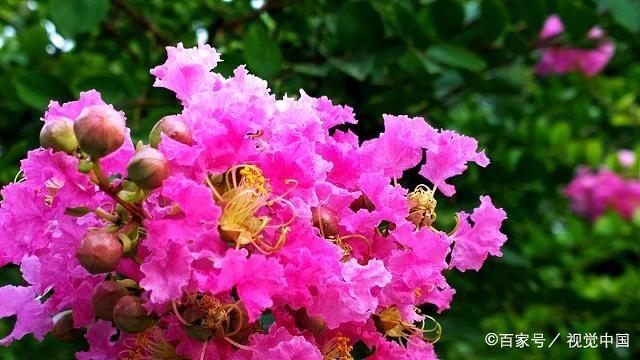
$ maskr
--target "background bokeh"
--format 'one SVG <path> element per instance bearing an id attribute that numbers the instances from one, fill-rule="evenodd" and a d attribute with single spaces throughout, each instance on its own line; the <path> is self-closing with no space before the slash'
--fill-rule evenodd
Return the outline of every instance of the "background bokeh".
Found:
<path id="1" fill-rule="evenodd" d="M 436 316 L 445 330 L 436 352 L 444 359 L 640 359 L 640 220 L 625 221 L 612 212 L 592 223 L 570 212 L 562 191 L 580 164 L 615 166 L 614 155 L 619 148 L 639 149 L 640 103 L 640 2 L 636 0 L 371 0 L 253 0 L 166 1 L 162 0 L 5 0 L 0 2 L 0 185 L 12 181 L 27 150 L 36 147 L 41 117 L 51 98 L 62 102 L 76 98 L 81 91 L 96 87 L 107 101 L 126 112 L 134 137 L 142 140 L 160 117 L 181 111 L 170 91 L 153 88 L 149 69 L 165 60 L 164 45 L 209 43 L 222 53 L 224 61 L 216 70 L 229 75 L 237 65 L 246 63 L 250 71 L 269 80 L 274 94 L 296 96 L 301 88 L 313 96 L 327 95 L 336 102 L 353 106 L 360 122 L 352 128 L 365 139 L 382 131 L 381 113 L 422 115 L 435 127 L 451 128 L 477 138 L 493 162 L 487 169 L 471 168 L 467 175 L 453 180 L 459 191 L 453 199 L 439 198 L 439 221 L 451 226 L 453 208 L 473 209 L 480 194 L 491 194 L 495 205 L 505 208 L 509 217 L 504 226 L 509 237 L 502 259 L 491 259 L 479 273 L 450 274 L 451 283 L 457 290 L 451 310 Z M 590 78 L 575 74 L 540 78 L 534 74 L 538 33 L 547 15 L 558 13 L 566 24 L 566 41 L 580 46 L 585 33 L 596 24 L 616 43 L 616 54 L 603 73 Z M 48 336 L 42 344 L 29 337 L 0 350 L 0 359 L 70 359 L 85 343 L 58 343 Z M 544 333 L 547 338 L 563 334 L 551 349 L 499 349 L 484 345 L 485 333 Z M 566 338 L 568 332 L 630 333 L 630 349 L 568 349 Z M 0 270 L 0 284 L 21 282 L 14 268 Z M 0 337 L 6 336 L 12 324 L 7 318 L 0 323 Z M 637 165 L 628 175 L 637 177 Z M 414 174 L 405 185 L 418 180 Z"/>

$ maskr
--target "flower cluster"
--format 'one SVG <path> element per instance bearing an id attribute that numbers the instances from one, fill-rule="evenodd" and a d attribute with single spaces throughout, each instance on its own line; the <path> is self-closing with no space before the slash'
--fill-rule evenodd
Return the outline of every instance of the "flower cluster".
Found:
<path id="1" fill-rule="evenodd" d="M 609 210 L 615 211 L 624 218 L 628 219 L 632 218 L 640 207 L 640 179 L 634 178 L 626 178 L 606 168 L 599 169 L 596 173 L 586 168 L 579 168 L 576 176 L 567 187 L 564 192 L 571 202 L 571 208 L 577 213 L 586 216 L 593 221 Z M 623 150 L 618 153 L 620 165 L 624 167 L 631 167 L 635 162 L 635 153 Z"/>
<path id="2" fill-rule="evenodd" d="M 560 74 L 577 71 L 587 76 L 593 76 L 601 72 L 612 57 L 615 51 L 615 45 L 605 37 L 604 31 L 600 27 L 595 27 L 590 30 L 587 35 L 587 41 L 595 43 L 595 48 L 574 48 L 566 45 L 566 42 L 560 38 L 564 31 L 564 26 L 560 18 L 556 15 L 551 15 L 545 22 L 539 35 L 541 58 L 535 68 L 536 72 L 541 75 Z"/>
<path id="3" fill-rule="evenodd" d="M 151 70 L 157 85 L 173 91 L 184 106 L 182 113 L 162 118 L 150 133 L 149 144 L 132 144 L 123 113 L 104 103 L 97 91 L 83 92 L 77 101 L 50 104 L 41 134 L 42 148 L 31 151 L 22 163 L 20 179 L 4 188 L 0 216 L 0 265 L 18 264 L 28 286 L 2 286 L 0 316 L 17 316 L 15 327 L 0 343 L 4 345 L 29 333 L 40 339 L 49 332 L 64 341 L 84 333 L 91 348 L 76 355 L 80 359 L 351 359 L 355 344 L 369 351 L 371 359 L 435 359 L 433 345 L 442 329 L 421 305 L 433 304 L 440 312 L 448 308 L 455 292 L 443 277 L 447 270 L 478 270 L 489 255 L 499 256 L 506 237 L 499 229 L 507 214 L 484 195 L 473 213 L 458 212 L 456 228 L 447 233 L 436 228 L 437 192 L 450 197 L 457 191 L 449 179 L 464 172 L 471 161 L 484 167 L 490 162 L 473 138 L 431 127 L 423 118 L 384 115 L 385 131 L 378 137 L 361 143 L 354 133 L 343 128 L 357 122 L 351 108 L 300 93 L 299 98 L 275 99 L 265 81 L 250 74 L 240 65 L 229 79 L 211 71 L 221 59 L 208 44 L 188 49 L 169 46 L 167 62 Z M 419 174 L 430 182 L 409 191 L 399 184 L 405 172 L 420 165 Z"/>

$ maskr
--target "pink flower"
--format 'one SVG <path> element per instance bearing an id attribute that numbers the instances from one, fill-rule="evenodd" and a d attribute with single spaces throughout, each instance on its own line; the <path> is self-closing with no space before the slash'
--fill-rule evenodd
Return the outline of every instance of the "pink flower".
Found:
<path id="1" fill-rule="evenodd" d="M 414 336 L 409 338 L 406 348 L 396 342 L 388 341 L 381 339 L 376 345 L 376 351 L 372 356 L 367 358 L 373 360 L 384 360 L 388 359 L 409 360 L 436 360 L 437 358 L 432 345 Z"/>
<path id="2" fill-rule="evenodd" d="M 435 232 L 427 228 L 423 228 L 418 231 L 413 231 L 412 225 L 407 224 L 392 231 L 391 235 L 403 248 L 395 250 L 387 260 L 389 270 L 393 275 L 390 286 L 383 290 L 385 306 L 397 305 L 403 312 L 406 317 L 414 317 L 413 305 L 417 303 L 421 304 L 432 299 L 441 311 L 449 307 L 449 303 L 444 298 L 432 295 L 432 293 L 439 293 L 441 289 L 447 289 L 448 285 L 441 274 L 443 270 L 447 268 L 446 258 L 450 251 L 451 242 L 443 232 Z M 423 299 L 416 295 L 416 290 L 429 297 Z"/>
<path id="3" fill-rule="evenodd" d="M 56 101 L 51 101 L 45 114 L 42 120 L 46 122 L 52 119 L 62 117 L 67 118 L 73 121 L 77 118 L 85 107 L 96 105 L 105 105 L 99 92 L 95 90 L 90 90 L 80 93 L 79 100 L 75 101 L 71 101 L 61 105 Z"/>
<path id="4" fill-rule="evenodd" d="M 304 337 L 291 335 L 285 329 L 272 326 L 267 334 L 262 335 L 258 334 L 251 336 L 249 343 L 251 350 L 251 354 L 248 354 L 244 351 L 239 353 L 238 359 L 257 360 L 269 360 L 273 359 L 292 360 L 322 360 L 323 356 L 315 345 L 307 341 Z"/>
<path id="5" fill-rule="evenodd" d="M 587 38 L 598 43 L 595 49 L 586 49 L 572 48 L 564 45 L 542 46 L 540 51 L 542 56 L 535 68 L 536 72 L 541 75 L 561 74 L 573 71 L 578 71 L 587 76 L 593 76 L 601 72 L 613 56 L 615 51 L 615 45 L 611 41 L 606 39 L 603 29 L 594 26 L 587 35 Z M 564 27 L 560 19 L 557 15 L 552 15 L 546 21 L 539 35 L 539 39 L 544 42 L 550 42 L 555 37 L 564 32 Z"/>
<path id="6" fill-rule="evenodd" d="M 584 215 L 593 221 L 609 209 L 615 210 L 623 217 L 628 219 L 632 217 L 640 206 L 640 180 L 635 179 L 631 180 L 624 179 L 617 174 L 607 169 L 601 169 L 597 173 L 593 173 L 585 168 L 580 168 L 577 175 L 566 188 L 564 192 L 567 197 L 571 200 L 571 208 L 577 213 Z"/>
<path id="7" fill-rule="evenodd" d="M 151 259 L 146 261 L 139 269 L 146 275 L 140 282 L 140 285 L 151 292 L 151 300 L 155 302 L 160 302 L 177 299 L 182 296 L 182 290 L 189 280 L 191 273 L 191 263 L 193 259 L 187 250 L 183 245 L 171 240 L 166 246 L 156 248 Z"/>
<path id="8" fill-rule="evenodd" d="M 221 292 L 228 291 L 236 287 L 240 299 L 246 307 L 250 321 L 256 320 L 263 310 L 273 305 L 272 297 L 279 292 L 282 287 L 286 286 L 283 280 L 283 268 L 275 259 L 270 259 L 261 255 L 255 254 L 247 258 L 248 254 L 246 250 L 237 250 L 229 249 L 225 256 L 216 262 L 215 267 L 221 270 L 208 290 L 215 294 Z"/>
<path id="9" fill-rule="evenodd" d="M 2 318 L 15 315 L 17 320 L 11 333 L 2 339 L 0 339 L 0 345 L 6 346 L 10 344 L 13 340 L 22 338 L 25 335 L 30 333 L 34 335 L 37 339 L 42 340 L 45 334 L 50 330 L 52 325 L 51 318 L 46 314 L 42 305 L 36 298 L 36 295 L 32 287 L 20 287 L 8 285 L 0 288 L 0 297 L 4 299 L 0 308 L 0 318 Z"/>
<path id="10" fill-rule="evenodd" d="M 166 158 L 170 173 L 157 188 L 148 189 L 126 171 L 135 150 L 127 129 L 123 146 L 97 162 L 88 156 L 85 143 L 73 154 L 40 149 L 30 152 L 21 165 L 24 179 L 4 187 L 0 204 L 0 265 L 16 263 L 29 287 L 4 286 L 0 292 L 7 300 L 0 308 L 0 317 L 17 315 L 16 327 L 2 342 L 3 346 L 29 332 L 40 338 L 51 328 L 51 317 L 71 310 L 74 328 L 86 328 L 90 351 L 77 353 L 79 359 L 112 359 L 128 355 L 155 358 L 252 359 L 318 359 L 350 356 L 353 344 L 361 341 L 374 350 L 373 359 L 435 359 L 433 346 L 416 331 L 423 317 L 414 310 L 423 303 L 435 304 L 438 313 L 448 308 L 455 293 L 444 276 L 450 267 L 479 269 L 488 254 L 498 255 L 506 237 L 498 230 L 506 215 L 485 196 L 473 214 L 459 213 L 461 225 L 451 238 L 430 222 L 438 210 L 435 189 L 450 197 L 455 191 L 448 179 L 463 173 L 471 161 L 485 167 L 489 161 L 475 139 L 446 130 L 436 130 L 419 117 L 383 115 L 385 130 L 379 137 L 363 142 L 347 126 L 357 122 L 352 108 L 334 103 L 326 97 L 314 98 L 301 91 L 299 97 L 275 98 L 266 82 L 239 66 L 228 79 L 212 71 L 221 59 L 208 44 L 186 50 L 181 44 L 167 48 L 168 61 L 152 70 L 156 86 L 173 90 L 184 109 L 170 119 L 189 140 L 180 142 L 164 133 L 154 140 L 160 153 L 153 158 L 161 163 Z M 52 102 L 42 120 L 64 117 L 74 121 L 87 106 L 106 106 L 97 91 L 82 92 L 79 100 L 63 104 Z M 100 229 L 109 241 L 109 266 L 91 266 L 85 256 L 86 233 Z M 390 308 L 408 332 L 415 330 L 404 346 L 392 341 L 376 328 L 376 319 Z M 621 211 L 629 212 L 640 185 L 634 184 L 617 189 L 623 196 L 609 202 Z M 403 187 L 403 174 L 422 165 L 419 173 L 433 183 L 410 190 Z M 115 321 L 95 320 L 107 316 L 113 305 Z"/>
<path id="11" fill-rule="evenodd" d="M 456 193 L 453 185 L 446 183 L 446 180 L 451 177 L 462 174 L 467 168 L 467 162 L 474 162 L 480 166 L 485 167 L 489 164 L 489 160 L 484 153 L 484 151 L 476 152 L 478 144 L 475 139 L 461 135 L 451 131 L 442 131 L 438 136 L 435 144 L 427 149 L 427 160 L 420 170 L 420 175 L 426 178 L 430 181 L 446 196 L 451 196 Z"/>
<path id="12" fill-rule="evenodd" d="M 618 161 L 620 165 L 626 168 L 632 167 L 635 164 L 636 160 L 636 155 L 634 151 L 623 149 L 624 150 L 620 150 L 617 154 Z"/>
<path id="13" fill-rule="evenodd" d="M 547 18 L 539 34 L 539 39 L 545 40 L 561 34 L 564 30 L 564 26 L 559 16 L 554 14 Z"/>
<path id="14" fill-rule="evenodd" d="M 415 167 L 423 158 L 423 149 L 436 141 L 437 131 L 425 122 L 423 117 L 410 118 L 406 116 L 395 116 L 384 114 L 385 132 L 381 134 L 379 138 L 367 141 L 362 144 L 362 156 L 368 171 L 382 171 L 384 176 L 396 179 L 401 178 L 405 170 Z"/>
<path id="15" fill-rule="evenodd" d="M 502 256 L 500 249 L 508 237 L 500 232 L 500 227 L 502 223 L 506 218 L 506 213 L 501 209 L 494 206 L 488 196 L 480 196 L 481 206 L 476 208 L 470 216 L 463 212 L 458 212 L 459 222 L 459 227 L 452 236 L 455 242 L 452 254 L 450 266 L 462 271 L 472 269 L 478 271 L 489 254 L 496 256 Z M 468 221 L 468 217 L 474 222 L 472 226 Z"/>
<path id="16" fill-rule="evenodd" d="M 206 44 L 197 46 L 197 48 L 185 49 L 181 42 L 175 47 L 166 47 L 168 58 L 165 64 L 158 66 L 151 70 L 151 74 L 155 76 L 156 80 L 153 86 L 166 88 L 175 92 L 178 99 L 185 101 L 189 100 L 197 92 L 211 89 L 219 78 L 216 74 L 210 72 L 220 61 L 220 57 L 216 50 Z"/>
<path id="17" fill-rule="evenodd" d="M 319 289 L 323 296 L 315 297 L 311 303 L 307 304 L 307 311 L 310 316 L 320 316 L 326 321 L 329 328 L 335 328 L 343 323 L 351 321 L 362 322 L 369 318 L 375 311 L 379 300 L 371 293 L 377 288 L 382 288 L 391 281 L 391 274 L 386 270 L 382 261 L 378 260 L 373 260 L 363 267 L 353 259 L 343 266 L 340 275 L 324 278 L 324 289 Z"/>
<path id="18" fill-rule="evenodd" d="M 117 358 L 118 354 L 117 344 L 111 342 L 111 338 L 116 334 L 116 330 L 108 321 L 99 320 L 89 327 L 86 335 L 85 336 L 90 346 L 89 351 L 76 353 L 77 360 L 111 360 Z"/>

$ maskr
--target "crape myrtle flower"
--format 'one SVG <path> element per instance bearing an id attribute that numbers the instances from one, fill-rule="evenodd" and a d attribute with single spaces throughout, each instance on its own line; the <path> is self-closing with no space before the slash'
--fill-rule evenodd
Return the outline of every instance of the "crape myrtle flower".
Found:
<path id="1" fill-rule="evenodd" d="M 562 74 L 575 71 L 579 72 L 586 76 L 591 77 L 601 72 L 613 56 L 615 51 L 615 46 L 613 42 L 607 38 L 603 30 L 599 27 L 592 28 L 586 35 L 586 41 L 592 43 L 585 47 L 571 47 L 562 37 L 564 30 L 564 25 L 559 16 L 554 14 L 548 17 L 543 26 L 539 34 L 539 50 L 541 57 L 535 68 L 536 73 L 543 76 L 557 74 Z"/>
<path id="2" fill-rule="evenodd" d="M 168 61 L 152 70 L 156 86 L 173 91 L 183 106 L 182 112 L 160 119 L 150 134 L 150 144 L 133 145 L 124 113 L 103 102 L 96 90 L 81 93 L 78 100 L 62 104 L 52 101 L 43 118 L 42 148 L 30 151 L 15 182 L 3 188 L 0 209 L 0 265 L 18 264 L 27 285 L 1 287 L 0 317 L 17 316 L 15 329 L 0 343 L 5 346 L 29 333 L 40 339 L 51 330 L 62 341 L 84 333 L 90 349 L 76 354 L 78 359 L 350 359 L 356 343 L 367 347 L 375 359 L 435 359 L 434 345 L 443 331 L 435 318 L 424 311 L 424 304 L 434 304 L 440 312 L 449 308 L 455 291 L 444 277 L 450 270 L 478 270 L 489 255 L 499 256 L 506 237 L 499 229 L 507 214 L 484 195 L 477 210 L 457 213 L 457 228 L 448 233 L 437 226 L 437 198 L 456 194 L 450 179 L 464 173 L 471 162 L 486 167 L 490 161 L 473 138 L 431 127 L 424 118 L 383 114 L 385 131 L 376 138 L 362 142 L 353 131 L 334 128 L 358 122 L 352 108 L 334 104 L 326 97 L 314 98 L 301 91 L 299 98 L 276 99 L 264 81 L 239 66 L 228 79 L 212 71 L 221 59 L 216 50 L 206 45 L 185 49 L 181 44 L 167 48 Z M 403 173 L 418 166 L 425 183 L 412 190 L 401 186 Z"/>
<path id="3" fill-rule="evenodd" d="M 631 219 L 640 207 L 640 180 L 636 178 L 625 178 L 618 174 L 606 168 L 602 168 L 595 172 L 585 167 L 578 168 L 576 177 L 568 184 L 564 191 L 565 196 L 569 197 L 571 209 L 578 214 L 583 215 L 591 220 L 595 220 L 608 211 L 613 211 L 617 213 L 622 217 L 626 219 Z"/>

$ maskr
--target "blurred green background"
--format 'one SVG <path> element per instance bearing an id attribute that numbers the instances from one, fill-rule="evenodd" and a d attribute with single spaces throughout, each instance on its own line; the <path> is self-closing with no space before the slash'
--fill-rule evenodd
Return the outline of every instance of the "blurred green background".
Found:
<path id="1" fill-rule="evenodd" d="M 36 147 L 41 117 L 51 98 L 62 102 L 75 99 L 80 91 L 96 87 L 107 101 L 126 112 L 135 137 L 143 140 L 153 124 L 164 115 L 180 112 L 180 105 L 168 90 L 153 88 L 149 68 L 165 61 L 164 45 L 209 43 L 222 53 L 224 61 L 216 70 L 228 76 L 237 65 L 246 63 L 251 72 L 267 79 L 276 95 L 297 95 L 300 87 L 313 96 L 327 95 L 336 102 L 353 106 L 360 122 L 354 129 L 365 139 L 382 131 L 381 113 L 424 115 L 434 126 L 454 129 L 477 138 L 493 162 L 487 169 L 474 168 L 454 181 L 459 191 L 453 199 L 439 198 L 440 216 L 445 225 L 453 210 L 477 207 L 480 194 L 491 194 L 496 205 L 505 208 L 509 217 L 504 226 L 509 237 L 502 259 L 491 259 L 480 272 L 450 273 L 450 282 L 457 290 L 451 310 L 436 316 L 445 331 L 435 350 L 443 359 L 640 359 L 640 221 L 625 221 L 611 213 L 592 223 L 570 212 L 561 191 L 581 163 L 596 167 L 606 162 L 615 167 L 614 154 L 620 148 L 640 150 L 639 134 L 640 118 L 640 1 L 634 0 L 405 0 L 340 1 L 320 0 L 214 0 L 188 1 L 136 0 L 3 0 L 0 9 L 0 185 L 12 181 L 27 150 Z M 616 44 L 616 54 L 603 73 L 590 79 L 576 74 L 542 78 L 534 75 L 537 35 L 547 15 L 558 13 L 566 24 L 568 41 L 580 44 L 589 28 L 599 24 Z M 0 350 L 0 359 L 70 359 L 85 343 L 61 344 L 48 337 L 42 344 L 29 337 Z M 551 349 L 503 349 L 486 346 L 483 336 L 487 333 L 544 333 L 549 342 L 558 332 L 562 335 Z M 630 334 L 629 349 L 568 349 L 566 338 L 568 333 Z M 4 269 L 0 274 L 1 284 L 19 281 L 15 269 Z M 0 321 L 0 338 L 8 334 L 12 321 Z M 415 185 L 416 177 L 413 173 L 404 185 Z"/>

